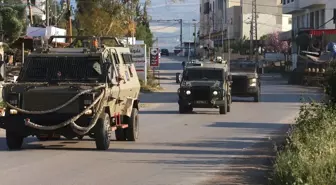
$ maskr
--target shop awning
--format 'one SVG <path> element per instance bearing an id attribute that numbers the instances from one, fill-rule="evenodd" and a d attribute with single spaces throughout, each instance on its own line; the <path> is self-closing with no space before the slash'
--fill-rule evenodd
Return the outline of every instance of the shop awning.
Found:
<path id="1" fill-rule="evenodd" d="M 324 33 L 326 35 L 336 35 L 336 29 L 310 29 L 306 30 L 300 30 L 299 34 L 301 32 L 305 32 L 314 36 L 320 36 Z"/>

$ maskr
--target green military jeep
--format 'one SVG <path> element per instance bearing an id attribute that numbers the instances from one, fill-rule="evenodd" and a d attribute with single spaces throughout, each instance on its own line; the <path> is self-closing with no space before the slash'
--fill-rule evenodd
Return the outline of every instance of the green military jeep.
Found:
<path id="1" fill-rule="evenodd" d="M 225 114 L 230 111 L 231 107 L 231 77 L 227 71 L 227 67 L 226 62 L 222 63 L 205 63 L 201 66 L 187 66 L 182 75 L 182 80 L 178 92 L 179 100 L 178 98 L 179 110 L 180 113 L 185 113 L 192 112 L 194 108 L 219 108 L 219 114 Z"/>

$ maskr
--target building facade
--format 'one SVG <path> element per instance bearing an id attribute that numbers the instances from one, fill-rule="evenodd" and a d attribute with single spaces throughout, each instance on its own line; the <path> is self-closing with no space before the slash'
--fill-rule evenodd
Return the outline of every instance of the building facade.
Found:
<path id="1" fill-rule="evenodd" d="M 336 25 L 332 21 L 328 21 L 333 18 L 333 11 L 336 7 L 336 0 L 282 0 L 283 8 L 282 12 L 285 14 L 291 14 L 293 18 L 292 24 L 293 32 L 295 33 L 301 28 L 325 29 L 335 29 Z"/>
<path id="2" fill-rule="evenodd" d="M 221 47 L 222 43 L 222 32 L 224 29 L 224 40 L 233 40 L 245 37 L 245 38 L 249 39 L 250 35 L 250 26 L 252 15 L 252 1 L 242 0 L 235 1 L 223 0 L 200 0 L 200 45 L 212 44 L 216 47 Z M 257 0 L 258 28 L 257 34 L 259 38 L 264 35 L 277 31 L 291 31 L 292 21 L 291 15 L 283 15 L 282 10 L 282 5 L 281 0 Z"/>

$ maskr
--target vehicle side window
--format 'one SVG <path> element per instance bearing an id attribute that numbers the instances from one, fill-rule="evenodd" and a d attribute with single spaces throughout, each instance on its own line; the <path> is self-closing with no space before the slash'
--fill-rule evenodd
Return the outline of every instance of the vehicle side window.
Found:
<path id="1" fill-rule="evenodd" d="M 113 53 L 113 58 L 115 62 L 115 64 L 120 64 L 120 62 L 117 54 L 115 53 Z"/>
<path id="2" fill-rule="evenodd" d="M 129 64 L 133 63 L 131 54 L 124 54 L 126 53 L 122 54 L 123 60 L 125 64 Z"/>

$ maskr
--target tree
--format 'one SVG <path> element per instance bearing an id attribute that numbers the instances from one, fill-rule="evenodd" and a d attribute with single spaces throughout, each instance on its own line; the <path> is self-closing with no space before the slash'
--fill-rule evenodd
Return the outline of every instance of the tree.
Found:
<path id="1" fill-rule="evenodd" d="M 2 27 L 4 36 L 4 41 L 10 44 L 17 40 L 24 30 L 25 26 L 24 21 L 23 23 L 24 17 L 24 6 L 17 6 L 12 5 L 14 6 L 10 6 L 2 7 L 0 9 L 0 23 Z"/>
<path id="2" fill-rule="evenodd" d="M 247 41 L 247 37 L 244 35 L 243 37 L 236 40 L 232 43 L 231 47 L 233 50 L 233 52 L 239 52 L 241 54 L 245 54 L 247 49 L 249 48 L 249 45 Z"/>
<path id="3" fill-rule="evenodd" d="M 104 35 L 112 35 L 117 37 L 124 36 L 128 36 L 133 35 L 132 33 L 136 34 L 136 28 L 141 29 L 137 34 L 147 38 L 149 36 L 143 36 L 144 30 L 148 30 L 149 28 L 148 16 L 144 14 L 141 14 L 142 17 L 148 25 L 148 29 L 143 28 L 143 26 L 138 26 L 139 22 L 138 19 L 139 11 L 136 9 L 139 8 L 140 2 L 139 0 L 90 0 L 92 1 L 84 0 L 77 0 L 76 23 L 76 27 L 77 31 L 82 30 L 85 35 L 95 35 L 99 36 Z M 169 0 L 172 2 L 183 1 L 181 0 Z M 146 0 L 146 4 L 150 4 L 150 0 Z M 133 17 L 135 21 L 132 20 L 132 16 Z"/>
<path id="4" fill-rule="evenodd" d="M 289 46 L 287 42 L 285 41 L 280 41 L 279 38 L 279 32 L 274 32 L 267 37 L 266 42 L 266 50 L 270 51 L 275 52 L 287 53 L 289 48 Z"/>

